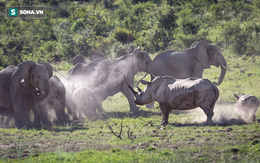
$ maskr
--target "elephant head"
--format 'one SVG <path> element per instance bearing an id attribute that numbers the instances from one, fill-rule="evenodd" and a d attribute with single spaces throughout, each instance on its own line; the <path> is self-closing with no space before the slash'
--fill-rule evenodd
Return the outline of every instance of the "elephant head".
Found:
<path id="1" fill-rule="evenodd" d="M 77 63 L 82 62 L 84 61 L 84 57 L 80 55 L 77 55 L 73 58 L 72 63 L 73 61 L 73 65 L 74 67 Z"/>
<path id="2" fill-rule="evenodd" d="M 226 73 L 227 66 L 225 58 L 223 56 L 217 47 L 217 46 L 209 44 L 203 41 L 198 41 L 200 42 L 196 42 L 191 45 L 191 49 L 190 49 L 193 53 L 196 59 L 200 62 L 204 69 L 210 68 L 210 65 L 213 65 L 217 67 L 221 66 L 221 70 L 219 78 L 217 83 L 216 84 L 217 86 L 221 84 L 223 80 Z"/>
<path id="3" fill-rule="evenodd" d="M 34 100 L 39 101 L 44 99 L 48 96 L 50 92 L 50 88 L 49 79 L 53 74 L 52 66 L 50 64 L 46 63 L 38 64 L 32 61 L 26 61 L 18 65 L 19 73 L 20 71 L 20 83 L 23 87 L 27 87 L 32 86 L 34 89 L 32 93 L 32 96 Z"/>
<path id="4" fill-rule="evenodd" d="M 148 72 L 149 68 L 151 65 L 152 61 L 148 53 L 144 51 L 141 51 L 140 47 L 138 47 L 138 48 L 134 50 L 133 54 L 136 55 L 137 61 L 138 72 L 139 71 Z M 135 63 L 136 65 L 136 62 Z"/>

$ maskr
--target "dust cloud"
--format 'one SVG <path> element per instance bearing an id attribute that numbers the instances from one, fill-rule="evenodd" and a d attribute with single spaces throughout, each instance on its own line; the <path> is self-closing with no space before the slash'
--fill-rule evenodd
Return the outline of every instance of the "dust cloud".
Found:
<path id="1" fill-rule="evenodd" d="M 214 124 L 225 124 L 236 123 L 237 120 L 238 122 L 238 115 L 234 107 L 234 104 L 230 103 L 221 103 L 217 102 L 214 108 L 214 115 L 212 119 Z M 194 117 L 195 117 L 192 121 L 191 123 L 201 123 L 206 122 L 207 117 L 201 108 L 197 108 L 190 111 L 189 111 L 193 118 Z"/>

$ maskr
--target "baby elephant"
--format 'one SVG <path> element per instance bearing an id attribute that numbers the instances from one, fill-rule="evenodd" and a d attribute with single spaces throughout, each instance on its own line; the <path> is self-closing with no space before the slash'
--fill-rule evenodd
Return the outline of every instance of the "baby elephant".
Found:
<path id="1" fill-rule="evenodd" d="M 234 94 L 234 95 L 237 99 L 235 106 L 235 110 L 237 111 L 239 118 L 247 122 L 254 122 L 256 117 L 255 116 L 257 110 L 259 106 L 259 100 L 258 98 L 254 96 L 249 94 L 247 95 L 242 94 L 241 96 Z"/>
<path id="2" fill-rule="evenodd" d="M 82 121 L 83 119 L 82 114 L 83 114 L 88 118 L 90 118 L 96 115 L 96 110 L 103 112 L 102 106 L 97 103 L 94 96 L 93 92 L 89 89 L 85 87 L 77 87 L 73 93 L 73 100 L 75 104 L 77 112 L 78 112 L 79 116 L 79 120 Z"/>
<path id="3" fill-rule="evenodd" d="M 133 93 L 136 98 L 135 104 L 141 105 L 148 104 L 154 100 L 158 102 L 161 110 L 163 114 L 163 118 L 161 122 L 162 125 L 168 124 L 169 113 L 173 110 L 186 110 L 193 109 L 197 107 L 201 108 L 207 116 L 207 122 L 212 122 L 212 118 L 214 114 L 213 110 L 216 102 L 219 96 L 219 91 L 217 87 L 207 79 L 197 78 L 193 77 L 185 79 L 177 79 L 167 76 L 158 76 L 151 82 L 141 80 L 141 83 L 147 85 L 146 89 L 142 91 L 139 87 L 139 93 L 134 91 L 134 89 L 129 86 Z"/>

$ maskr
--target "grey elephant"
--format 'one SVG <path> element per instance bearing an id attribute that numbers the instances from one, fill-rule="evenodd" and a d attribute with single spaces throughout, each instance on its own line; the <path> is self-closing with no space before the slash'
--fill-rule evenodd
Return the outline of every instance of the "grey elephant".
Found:
<path id="1" fill-rule="evenodd" d="M 18 127 L 22 127 L 25 125 L 31 125 L 30 116 L 30 110 L 32 110 L 34 114 L 34 125 L 40 125 L 41 120 L 42 120 L 39 108 L 36 101 L 40 101 L 45 99 L 50 93 L 50 89 L 49 78 L 53 75 L 53 70 L 50 64 L 46 63 L 40 64 L 33 61 L 28 60 L 21 63 L 17 66 L 10 66 L 0 71 L 0 107 L 9 109 L 13 109 L 14 115 L 15 125 Z"/>
<path id="2" fill-rule="evenodd" d="M 250 94 L 245 95 L 243 94 L 240 96 L 239 96 L 236 94 L 234 94 L 237 100 L 235 104 L 235 109 L 240 119 L 244 120 L 246 122 L 254 122 L 256 117 L 255 115 L 260 103 L 258 98 Z"/>
<path id="3" fill-rule="evenodd" d="M 161 122 L 162 125 L 168 124 L 169 113 L 173 110 L 186 110 L 193 109 L 199 106 L 203 110 L 207 117 L 207 122 L 212 122 L 212 118 L 214 114 L 213 110 L 216 102 L 219 96 L 219 91 L 217 87 L 207 79 L 204 79 L 193 77 L 185 79 L 176 79 L 172 77 L 168 76 L 158 76 L 151 82 L 146 81 L 142 80 L 141 82 L 147 86 L 143 92 L 141 89 L 139 93 L 135 91 L 130 85 L 129 87 L 131 91 L 132 91 L 136 98 L 135 103 L 139 105 L 144 105 L 149 103 L 154 100 L 158 102 L 161 110 L 163 114 L 163 118 Z"/>
<path id="4" fill-rule="evenodd" d="M 87 118 L 91 118 L 96 115 L 96 111 L 100 111 L 102 110 L 102 106 L 97 103 L 94 96 L 92 91 L 89 89 L 85 87 L 77 87 L 73 93 L 73 100 L 75 104 L 77 112 L 78 112 L 79 118 L 77 119 L 81 120 L 83 119 L 82 114 L 84 114 Z"/>
<path id="5" fill-rule="evenodd" d="M 44 100 L 40 101 L 37 102 L 40 110 L 42 114 L 43 120 L 43 121 L 45 124 L 49 124 L 50 121 L 54 121 L 58 123 L 62 123 L 67 122 L 69 121 L 69 117 L 66 113 L 65 111 L 66 101 L 66 90 L 64 85 L 59 78 L 55 75 L 51 77 L 49 81 L 50 85 L 50 93 Z"/>
<path id="6" fill-rule="evenodd" d="M 186 49 L 182 51 L 168 51 L 158 54 L 153 60 L 152 66 L 149 70 L 149 73 L 158 76 L 163 76 L 168 75 L 180 79 L 184 79 L 189 77 L 193 77 L 202 78 L 204 69 L 210 68 L 210 64 L 221 68 L 221 72 L 217 83 L 216 84 L 217 86 L 221 84 L 223 80 L 226 73 L 227 66 L 226 61 L 224 57 L 216 46 L 203 41 L 199 41 L 193 43 L 190 48 Z"/>
<path id="7" fill-rule="evenodd" d="M 128 100 L 130 107 L 130 111 L 138 111 L 139 107 L 136 106 L 134 102 L 134 97 L 130 90 L 129 90 L 127 85 L 124 81 L 120 76 L 126 76 L 127 80 L 128 80 L 130 85 L 133 86 L 133 80 L 135 75 L 140 71 L 147 72 L 148 68 L 152 61 L 147 52 L 139 50 L 141 49 L 137 47 L 132 54 L 126 55 L 119 58 L 113 60 L 109 60 L 103 59 L 95 60 L 89 64 L 84 67 L 81 74 L 78 79 L 74 77 L 74 81 L 78 81 L 78 85 L 89 88 L 94 94 L 96 100 L 101 107 L 103 102 L 108 96 L 112 96 L 117 93 L 120 92 L 124 94 Z"/>

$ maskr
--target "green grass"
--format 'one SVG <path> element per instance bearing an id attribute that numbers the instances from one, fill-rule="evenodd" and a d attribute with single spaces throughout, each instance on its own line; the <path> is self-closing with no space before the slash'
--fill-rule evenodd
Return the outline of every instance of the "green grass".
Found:
<path id="1" fill-rule="evenodd" d="M 255 123 L 244 124 L 233 119 L 237 117 L 233 107 L 234 100 L 233 93 L 250 93 L 260 98 L 259 91 L 257 85 L 259 78 L 259 68 L 260 58 L 256 57 L 254 64 L 251 57 L 245 57 L 237 58 L 229 57 L 227 60 L 229 67 L 234 70 L 227 73 L 222 85 L 218 87 L 220 91 L 220 99 L 215 108 L 214 123 L 211 125 L 202 123 L 207 119 L 205 115 L 200 109 L 196 109 L 189 111 L 173 111 L 169 119 L 170 125 L 160 126 L 162 115 L 157 103 L 155 109 L 147 109 L 143 105 L 138 113 L 129 113 L 129 107 L 126 98 L 120 93 L 108 98 L 103 104 L 104 108 L 106 112 L 102 114 L 94 121 L 86 119 L 84 123 L 73 124 L 69 124 L 62 126 L 54 126 L 41 129 L 17 129 L 13 127 L 9 128 L 0 127 L 0 162 L 90 162 L 179 162 L 259 162 L 260 158 L 260 111 L 258 110 Z M 213 68 L 208 70 L 204 73 L 204 77 L 216 81 L 219 74 L 219 68 Z M 120 131 L 123 118 L 122 132 L 121 136 L 122 140 L 113 135 L 107 126 L 111 126 L 117 135 Z M 135 82 L 142 77 L 143 73 L 139 73 L 136 78 Z M 61 71 L 66 65 L 59 65 Z"/>

